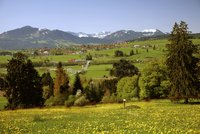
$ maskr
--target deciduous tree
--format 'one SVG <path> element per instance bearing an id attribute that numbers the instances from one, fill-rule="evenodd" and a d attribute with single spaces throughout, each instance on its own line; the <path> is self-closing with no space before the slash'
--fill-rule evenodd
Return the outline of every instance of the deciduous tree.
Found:
<path id="1" fill-rule="evenodd" d="M 54 96 L 58 96 L 62 94 L 62 93 L 66 93 L 68 91 L 69 87 L 69 78 L 65 71 L 64 70 L 62 66 L 62 64 L 60 61 L 57 66 L 56 75 L 56 77 L 54 81 Z"/>
<path id="2" fill-rule="evenodd" d="M 128 61 L 123 59 L 122 59 L 118 62 L 120 63 L 115 63 L 114 62 L 113 67 L 110 72 L 111 76 L 113 76 L 121 78 L 127 76 L 132 76 L 139 73 L 139 71 L 137 67 L 136 67 Z"/>
<path id="3" fill-rule="evenodd" d="M 139 98 L 139 93 L 140 89 L 138 85 L 139 76 L 137 75 L 130 77 L 125 77 L 119 80 L 119 82 L 117 84 L 117 96 L 122 99 L 125 99 L 130 100 L 134 98 Z"/>
<path id="4" fill-rule="evenodd" d="M 169 80 L 168 75 L 167 67 L 165 66 L 163 62 L 154 61 L 150 63 L 145 67 L 144 68 L 142 72 L 143 72 L 140 79 L 140 86 L 141 90 L 140 93 L 140 97 L 144 99 L 148 99 L 159 98 L 168 97 L 169 90 L 170 84 Z"/>

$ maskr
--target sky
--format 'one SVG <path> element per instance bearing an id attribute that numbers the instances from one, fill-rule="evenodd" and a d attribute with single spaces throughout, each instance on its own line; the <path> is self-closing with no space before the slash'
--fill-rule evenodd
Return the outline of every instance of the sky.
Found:
<path id="1" fill-rule="evenodd" d="M 51 30 L 56 29 L 75 32 L 96 33 L 102 31 L 110 31 L 112 32 L 120 30 L 128 30 L 141 31 L 145 29 L 158 29 L 164 32 L 170 32 L 175 22 L 185 21 L 188 25 L 190 31 L 194 33 L 200 33 L 200 0 L 0 0 L 0 33 L 18 28 L 29 25 L 30 26 L 40 28 L 46 28 Z"/>

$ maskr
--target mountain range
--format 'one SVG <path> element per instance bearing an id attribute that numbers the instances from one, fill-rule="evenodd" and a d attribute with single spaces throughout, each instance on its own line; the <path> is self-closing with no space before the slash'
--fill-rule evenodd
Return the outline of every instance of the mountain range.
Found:
<path id="1" fill-rule="evenodd" d="M 152 29 L 144 30 L 140 32 L 138 32 L 131 30 L 122 30 L 114 32 L 101 32 L 94 34 L 88 34 L 81 32 L 77 33 L 73 32 L 66 32 L 59 30 L 52 30 L 35 28 L 30 26 L 26 26 L 24 27 L 5 32 L 1 34 L 0 35 L 0 49 L 8 49 L 6 50 L 13 49 L 19 49 L 38 48 L 42 48 L 46 47 L 51 48 L 60 47 L 64 47 L 72 45 L 76 45 L 87 44 L 87 45 L 94 44 L 108 44 L 122 42 L 126 41 L 145 37 L 149 37 L 161 35 L 162 35 L 166 34 L 157 29 Z"/>

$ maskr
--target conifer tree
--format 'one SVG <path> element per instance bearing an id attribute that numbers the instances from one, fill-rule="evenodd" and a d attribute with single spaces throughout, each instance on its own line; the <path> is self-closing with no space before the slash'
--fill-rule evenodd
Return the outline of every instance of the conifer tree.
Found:
<path id="1" fill-rule="evenodd" d="M 78 73 L 76 73 L 75 80 L 73 88 L 73 90 L 72 94 L 74 95 L 78 92 L 76 91 L 79 90 L 83 91 L 82 83 L 81 82 L 80 77 Z"/>
<path id="2" fill-rule="evenodd" d="M 173 30 L 171 33 L 170 44 L 167 44 L 166 48 L 167 46 L 168 51 L 166 63 L 169 71 L 169 76 L 171 84 L 170 95 L 171 98 L 177 100 L 184 99 L 187 104 L 189 98 L 194 98 L 198 97 L 199 90 L 197 87 L 198 81 L 197 74 L 198 67 L 197 65 L 198 59 L 193 56 L 193 52 L 194 53 L 196 48 L 195 47 L 189 38 L 189 34 L 187 24 L 181 20 L 180 24 L 175 23 Z"/>
<path id="3" fill-rule="evenodd" d="M 5 89 L 5 97 L 6 97 L 8 101 L 7 108 L 10 109 L 14 109 L 18 107 L 23 108 L 38 106 L 42 106 L 44 102 L 44 100 L 42 97 L 42 88 L 41 79 L 39 76 L 38 72 L 35 70 L 33 65 L 31 61 L 29 60 L 28 60 L 27 56 L 21 53 L 18 53 L 13 56 L 13 57 L 9 62 L 7 66 L 7 74 L 5 78 L 6 80 L 7 86 Z"/>

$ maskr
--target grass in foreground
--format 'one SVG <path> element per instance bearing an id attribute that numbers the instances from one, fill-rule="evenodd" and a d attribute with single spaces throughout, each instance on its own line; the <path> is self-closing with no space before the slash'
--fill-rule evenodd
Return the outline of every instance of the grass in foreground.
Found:
<path id="1" fill-rule="evenodd" d="M 140 107 L 140 108 L 123 109 L 123 104 L 104 104 L 93 106 L 65 108 L 66 107 L 58 107 L 39 109 L 16 110 L 14 111 L 0 111 L 0 133 L 74 133 L 139 133 L 178 133 L 200 133 L 200 105 L 192 105 L 174 104 L 168 101 L 137 102 L 131 103 L 127 103 L 127 106 L 136 105 Z"/>

